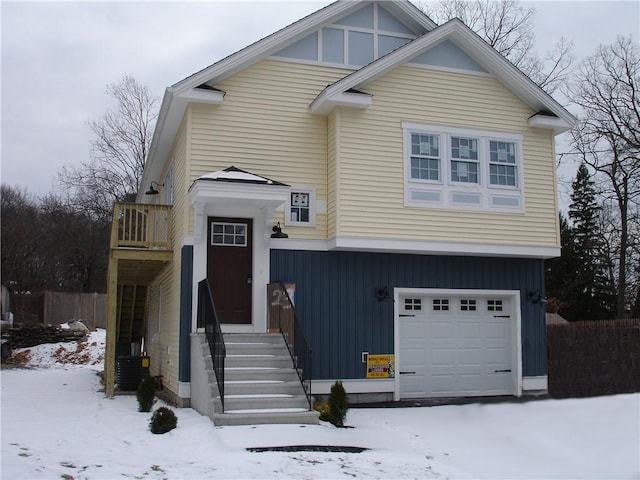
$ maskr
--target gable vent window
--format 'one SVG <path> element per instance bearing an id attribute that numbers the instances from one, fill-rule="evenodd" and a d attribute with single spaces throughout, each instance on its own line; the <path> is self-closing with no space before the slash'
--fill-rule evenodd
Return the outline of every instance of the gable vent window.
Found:
<path id="1" fill-rule="evenodd" d="M 420 311 L 422 310 L 422 306 L 421 299 L 417 298 L 408 298 L 404 300 L 405 306 L 405 310 L 412 311 Z"/>
<path id="2" fill-rule="evenodd" d="M 504 301 L 500 300 L 489 299 L 488 301 L 487 299 L 487 310 L 490 312 L 502 312 L 503 310 L 503 302 Z"/>
<path id="3" fill-rule="evenodd" d="M 317 210 L 315 189 L 303 187 L 292 187 L 289 197 L 289 201 L 286 206 L 285 219 L 285 225 L 294 226 L 315 226 L 316 222 L 316 210 Z"/>
<path id="4" fill-rule="evenodd" d="M 449 311 L 449 300 L 447 299 L 433 299 L 432 307 L 433 311 Z"/>
<path id="5" fill-rule="evenodd" d="M 477 306 L 476 301 L 475 299 L 461 299 L 460 302 L 460 310 L 463 311 L 475 311 L 477 310 Z"/>

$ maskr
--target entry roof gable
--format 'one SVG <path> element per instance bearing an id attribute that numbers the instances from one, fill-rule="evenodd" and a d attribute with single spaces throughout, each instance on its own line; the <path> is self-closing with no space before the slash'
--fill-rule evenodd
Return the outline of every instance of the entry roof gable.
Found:
<path id="1" fill-rule="evenodd" d="M 416 57 L 448 40 L 453 43 L 488 72 L 500 81 L 535 112 L 536 126 L 542 126 L 541 117 L 549 117 L 556 118 L 553 127 L 557 134 L 570 128 L 576 123 L 576 118 L 534 82 L 483 40 L 460 20 L 455 18 L 369 64 L 325 88 L 313 101 L 309 107 L 312 114 L 327 114 L 337 105 L 345 105 L 345 93 L 356 90 L 362 90 L 369 84 L 399 66 L 409 62 Z M 361 100 L 352 106 L 362 108 L 364 103 L 370 104 L 372 100 L 368 98 L 366 103 Z"/>

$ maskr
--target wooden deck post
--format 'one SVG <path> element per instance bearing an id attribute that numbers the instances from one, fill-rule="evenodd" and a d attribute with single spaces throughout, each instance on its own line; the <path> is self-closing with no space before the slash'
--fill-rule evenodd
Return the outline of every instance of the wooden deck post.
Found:
<path id="1" fill-rule="evenodd" d="M 105 376 L 105 392 L 108 397 L 113 397 L 115 388 L 115 373 L 117 330 L 117 307 L 118 285 L 118 260 L 114 256 L 113 250 L 110 254 L 108 273 L 107 296 L 107 315 L 105 357 L 105 364 L 104 368 Z"/>

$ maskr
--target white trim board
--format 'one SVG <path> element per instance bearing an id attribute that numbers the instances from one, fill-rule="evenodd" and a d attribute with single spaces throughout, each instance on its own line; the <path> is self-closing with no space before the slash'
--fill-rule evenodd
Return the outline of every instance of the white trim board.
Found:
<path id="1" fill-rule="evenodd" d="M 546 259 L 560 256 L 560 247 L 550 246 L 501 245 L 438 241 L 400 240 L 374 239 L 355 237 L 339 237 L 329 240 L 310 240 L 290 238 L 286 239 L 271 239 L 271 249 L 284 250 L 325 251 L 355 251 L 429 255 L 444 255 L 467 256 L 528 258 Z"/>
<path id="2" fill-rule="evenodd" d="M 354 379 L 340 380 L 348 394 L 375 393 L 393 393 L 394 389 L 394 378 L 389 379 Z M 337 380 L 312 380 L 312 394 L 320 394 L 322 395 L 329 394 L 331 388 L 336 381 Z"/>

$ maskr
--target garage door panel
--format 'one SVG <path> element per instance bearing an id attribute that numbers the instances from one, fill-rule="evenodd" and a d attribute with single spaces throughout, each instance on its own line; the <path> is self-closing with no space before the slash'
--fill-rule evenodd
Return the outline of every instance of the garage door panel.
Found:
<path id="1" fill-rule="evenodd" d="M 444 295 L 438 294 L 437 298 L 448 297 L 451 310 L 434 312 L 428 309 L 416 313 L 409 323 L 400 318 L 400 357 L 401 371 L 408 370 L 420 372 L 409 380 L 406 375 L 400 377 L 400 398 L 472 396 L 514 394 L 516 389 L 512 364 L 514 347 L 512 320 L 515 316 L 510 315 L 511 298 L 501 297 L 503 309 L 496 315 L 488 310 L 486 297 Z M 424 296 L 421 305 L 435 305 L 434 297 Z M 471 311 L 464 306 L 473 303 L 475 310 Z"/>

